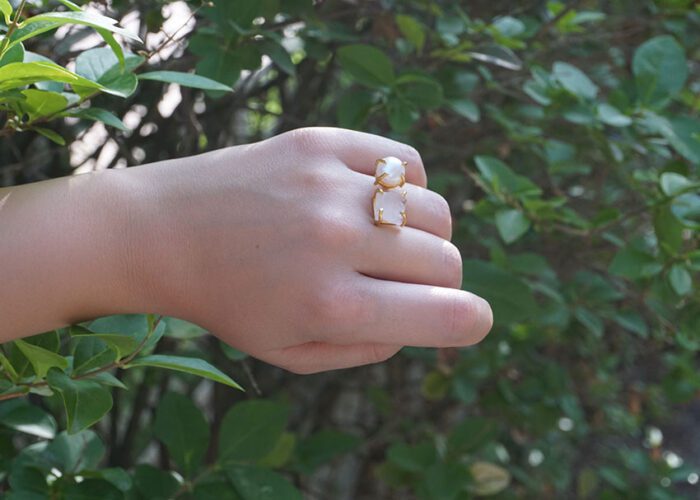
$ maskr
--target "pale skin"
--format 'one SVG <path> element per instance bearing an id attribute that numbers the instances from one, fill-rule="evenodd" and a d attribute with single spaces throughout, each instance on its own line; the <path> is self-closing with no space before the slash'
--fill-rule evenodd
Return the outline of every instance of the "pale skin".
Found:
<path id="1" fill-rule="evenodd" d="M 386 361 L 403 346 L 464 347 L 482 340 L 492 326 L 492 312 L 486 300 L 460 289 L 462 282 L 461 256 L 451 239 L 451 216 L 445 199 L 426 188 L 426 176 L 421 157 L 414 148 L 379 136 L 331 128 L 307 128 L 286 133 L 258 143 L 228 148 L 197 156 L 120 170 L 111 170 L 0 189 L 0 341 L 4 342 L 105 315 L 146 312 L 178 317 L 200 325 L 227 343 L 262 360 L 297 373 L 310 373 Z M 407 162 L 408 224 L 402 228 L 374 226 L 370 209 L 376 159 L 393 155 Z"/>

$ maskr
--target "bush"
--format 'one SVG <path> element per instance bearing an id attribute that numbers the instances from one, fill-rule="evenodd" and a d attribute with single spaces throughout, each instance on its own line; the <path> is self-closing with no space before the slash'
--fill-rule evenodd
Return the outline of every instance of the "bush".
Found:
<path id="1" fill-rule="evenodd" d="M 181 320 L 142 315 L 110 317 L 2 345 L 0 355 L 0 477 L 5 498 L 301 498 L 301 492 L 323 498 L 406 498 L 449 499 L 478 497 L 697 498 L 699 448 L 694 438 L 699 388 L 700 306 L 694 280 L 700 267 L 697 230 L 700 225 L 700 65 L 700 8 L 691 0 L 580 2 L 538 1 L 515 7 L 509 2 L 312 2 L 308 0 L 187 2 L 119 0 L 80 7 L 68 1 L 0 1 L 5 30 L 0 45 L 0 178 L 6 186 L 81 171 L 138 164 L 256 140 L 302 125 L 337 125 L 395 137 L 418 147 L 428 167 L 430 186 L 450 200 L 455 222 L 455 241 L 464 254 L 464 288 L 488 298 L 495 312 L 495 329 L 480 346 L 467 349 L 407 349 L 384 365 L 301 378 L 261 364 Z"/>

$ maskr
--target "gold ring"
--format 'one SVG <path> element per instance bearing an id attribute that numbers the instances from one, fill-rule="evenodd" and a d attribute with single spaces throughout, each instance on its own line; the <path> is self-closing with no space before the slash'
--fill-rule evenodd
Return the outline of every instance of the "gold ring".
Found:
<path id="1" fill-rule="evenodd" d="M 407 202 L 407 190 L 402 188 L 405 183 L 405 171 L 407 163 L 393 157 L 385 157 L 376 161 L 375 185 L 377 186 L 372 197 L 372 212 L 375 225 L 388 226 L 404 226 L 407 222 L 406 208 Z"/>

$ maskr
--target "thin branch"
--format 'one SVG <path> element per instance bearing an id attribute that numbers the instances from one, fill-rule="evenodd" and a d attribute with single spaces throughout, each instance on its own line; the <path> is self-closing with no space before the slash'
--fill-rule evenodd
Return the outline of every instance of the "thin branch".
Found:
<path id="1" fill-rule="evenodd" d="M 9 43 L 11 36 L 17 28 L 19 23 L 18 22 L 22 14 L 26 4 L 26 0 L 22 0 L 18 7 L 12 22 L 8 28 L 8 30 L 0 46 L 0 56 L 5 52 L 6 48 Z"/>

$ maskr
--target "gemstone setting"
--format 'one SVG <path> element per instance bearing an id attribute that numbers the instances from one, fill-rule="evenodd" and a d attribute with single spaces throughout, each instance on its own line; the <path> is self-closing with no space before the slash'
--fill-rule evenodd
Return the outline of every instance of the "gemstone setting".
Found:
<path id="1" fill-rule="evenodd" d="M 384 189 L 378 186 L 373 197 L 372 204 L 375 225 L 386 225 L 403 226 L 406 222 L 406 215 L 407 193 L 406 189 Z"/>
<path id="2" fill-rule="evenodd" d="M 385 188 L 389 189 L 402 186 L 405 182 L 406 163 L 395 157 L 390 156 L 377 160 L 376 164 L 375 183 Z"/>

